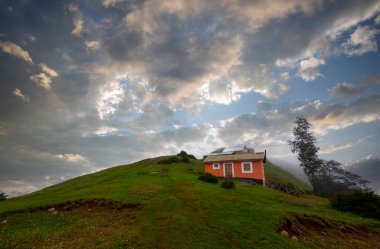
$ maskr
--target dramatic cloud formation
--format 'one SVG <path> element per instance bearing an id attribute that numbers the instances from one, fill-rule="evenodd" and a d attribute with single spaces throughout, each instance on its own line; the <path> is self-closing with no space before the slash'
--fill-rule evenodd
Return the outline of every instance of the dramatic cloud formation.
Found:
<path id="1" fill-rule="evenodd" d="M 287 163 L 296 162 L 286 142 L 290 138 L 294 119 L 301 115 L 308 118 L 321 145 L 321 153 L 348 165 L 369 154 L 379 159 L 377 136 L 380 125 L 378 108 L 380 104 L 379 71 L 380 58 L 378 48 L 380 2 L 375 0 L 357 1 L 272 1 L 267 0 L 253 1 L 207 1 L 193 0 L 133 1 L 113 0 L 91 1 L 17 1 L 5 0 L 0 3 L 0 126 L 0 189 L 12 195 L 32 191 L 57 182 L 111 166 L 185 150 L 200 157 L 219 147 L 245 143 L 259 150 L 268 149 L 270 157 L 279 158 Z"/>
<path id="2" fill-rule="evenodd" d="M 350 56 L 355 55 L 362 55 L 369 52 L 377 51 L 377 43 L 375 39 L 375 37 L 379 32 L 379 30 L 370 28 L 369 26 L 359 26 L 350 36 L 350 38 L 344 43 L 342 45 L 345 54 L 346 54 Z"/>

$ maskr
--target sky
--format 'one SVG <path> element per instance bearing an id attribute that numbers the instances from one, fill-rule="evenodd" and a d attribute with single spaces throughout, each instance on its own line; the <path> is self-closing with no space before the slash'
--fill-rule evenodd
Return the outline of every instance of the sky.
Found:
<path id="1" fill-rule="evenodd" d="M 11 196 L 27 193 L 81 175 L 146 158 L 178 153 L 182 149 L 200 158 L 216 148 L 244 143 L 258 151 L 267 150 L 269 159 L 291 167 L 300 173 L 299 163 L 286 142 L 292 138 L 292 129 L 295 118 L 302 115 L 309 120 L 320 149 L 320 158 L 337 160 L 347 169 L 371 181 L 374 188 L 380 191 L 380 53 L 378 47 L 380 35 L 380 1 L 274 0 L 156 0 L 146 1 L 102 0 L 64 1 L 22 0 L 18 1 L 4 0 L 0 2 L 0 190 Z"/>

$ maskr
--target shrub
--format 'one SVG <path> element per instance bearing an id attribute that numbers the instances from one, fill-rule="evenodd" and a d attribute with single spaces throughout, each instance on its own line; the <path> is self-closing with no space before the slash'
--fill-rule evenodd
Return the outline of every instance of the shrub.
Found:
<path id="1" fill-rule="evenodd" d="M 221 187 L 227 189 L 232 189 L 236 188 L 236 186 L 234 182 L 230 180 L 227 180 L 221 183 Z"/>
<path id="2" fill-rule="evenodd" d="M 198 177 L 198 179 L 203 181 L 205 182 L 214 183 L 218 183 L 218 178 L 215 176 L 209 173 L 206 173 Z"/>
<path id="3" fill-rule="evenodd" d="M 3 201 L 7 199 L 7 197 L 5 193 L 1 192 L 0 195 L 0 201 Z"/>
<path id="4" fill-rule="evenodd" d="M 380 196 L 376 194 L 373 190 L 353 190 L 351 191 L 339 192 L 331 199 L 332 207 L 339 210 L 352 212 L 362 216 L 371 218 L 380 219 Z"/>

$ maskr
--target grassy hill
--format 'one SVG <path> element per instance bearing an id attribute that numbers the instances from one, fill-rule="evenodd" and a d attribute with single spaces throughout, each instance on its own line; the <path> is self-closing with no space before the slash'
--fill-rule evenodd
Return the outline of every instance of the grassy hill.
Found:
<path id="1" fill-rule="evenodd" d="M 272 162 L 268 161 L 265 165 L 265 171 L 266 179 L 277 183 L 285 184 L 289 184 L 289 183 L 302 189 L 306 191 L 311 191 L 312 189 L 311 185 L 299 179 L 287 171 L 275 165 Z"/>
<path id="2" fill-rule="evenodd" d="M 7 220 L 7 224 L 0 224 L 0 248 L 376 248 L 379 244 L 379 237 L 380 222 L 337 211 L 330 208 L 328 200 L 310 195 L 300 197 L 296 197 L 271 189 L 258 186 L 239 186 L 232 190 L 223 189 L 219 185 L 198 181 L 199 172 L 203 172 L 203 162 L 194 159 L 189 163 L 159 164 L 159 159 L 148 159 L 128 165 L 120 166 L 83 176 L 58 184 L 28 195 L 0 202 L 0 220 Z M 267 166 L 268 177 L 275 179 L 282 179 L 276 172 L 295 180 L 275 166 Z M 299 240 L 294 241 L 279 234 L 282 229 L 287 229 L 291 236 L 296 235 Z M 54 206 L 55 212 L 47 211 Z"/>

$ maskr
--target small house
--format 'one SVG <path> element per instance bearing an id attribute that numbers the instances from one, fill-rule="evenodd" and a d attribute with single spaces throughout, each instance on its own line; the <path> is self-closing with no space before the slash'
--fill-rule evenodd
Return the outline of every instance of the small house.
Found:
<path id="1" fill-rule="evenodd" d="M 266 161 L 266 152 L 261 152 L 255 153 L 254 150 L 243 145 L 239 145 L 231 147 L 222 149 L 212 153 L 206 156 L 204 160 L 205 166 L 205 172 L 217 176 L 217 177 L 232 178 L 248 180 L 252 183 L 259 184 L 265 186 L 265 178 L 264 165 Z"/>

